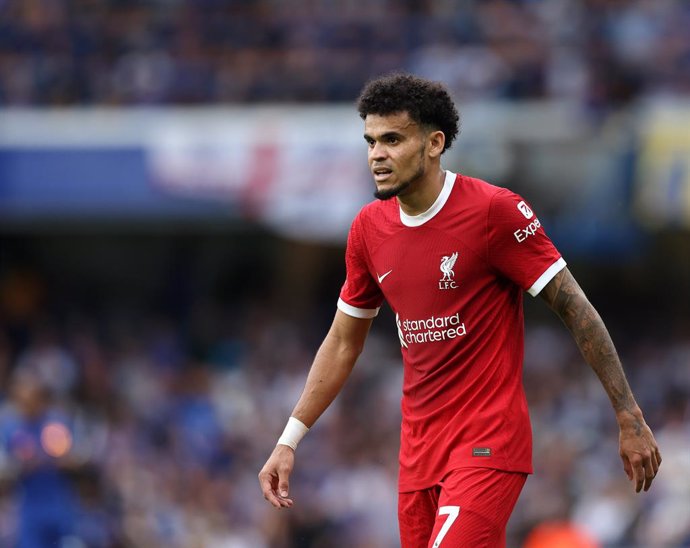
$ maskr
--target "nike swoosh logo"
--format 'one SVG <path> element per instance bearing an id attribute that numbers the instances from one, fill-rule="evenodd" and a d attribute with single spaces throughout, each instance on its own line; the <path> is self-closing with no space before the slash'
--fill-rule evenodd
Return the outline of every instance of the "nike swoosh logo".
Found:
<path id="1" fill-rule="evenodd" d="M 378 276 L 377 274 L 377 276 L 379 283 L 383 283 L 382 282 L 392 271 L 392 269 L 382 275 Z"/>

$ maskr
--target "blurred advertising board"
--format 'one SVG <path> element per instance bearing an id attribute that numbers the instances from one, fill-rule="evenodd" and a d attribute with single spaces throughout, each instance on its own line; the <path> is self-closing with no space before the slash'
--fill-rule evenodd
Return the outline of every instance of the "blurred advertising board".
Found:
<path id="1" fill-rule="evenodd" d="M 133 110 L 48 110 L 6 111 L 0 114 L 0 217 L 3 221 L 36 222 L 49 220 L 122 221 L 192 220 L 196 222 L 245 219 L 265 223 L 289 235 L 319 240 L 342 239 L 358 209 L 371 195 L 361 121 L 352 108 L 261 108 Z"/>
<path id="2" fill-rule="evenodd" d="M 291 238 L 342 243 L 351 222 L 361 206 L 372 199 L 373 185 L 367 166 L 363 124 L 352 104 L 320 106 L 244 106 L 177 108 L 0 109 L 0 225 L 61 222 L 114 223 L 125 227 L 129 222 L 214 224 L 220 222 L 256 222 Z M 511 103 L 480 102 L 462 106 L 462 135 L 444 157 L 444 167 L 505 185 L 520 167 L 531 170 L 531 179 L 538 185 L 537 164 L 527 160 L 526 152 L 545 145 L 552 148 L 547 157 L 553 157 L 553 146 L 568 147 L 582 135 L 581 117 L 568 105 L 547 102 Z M 566 168 L 557 179 L 560 186 L 578 184 L 579 174 Z M 561 198 L 562 188 L 553 187 L 551 174 L 541 191 Z"/>
<path id="3" fill-rule="evenodd" d="M 679 103 L 663 103 L 650 106 L 643 116 L 640 123 L 640 142 L 639 159 L 636 172 L 635 210 L 639 218 L 647 225 L 653 228 L 680 227 L 690 227 L 690 101 Z"/>

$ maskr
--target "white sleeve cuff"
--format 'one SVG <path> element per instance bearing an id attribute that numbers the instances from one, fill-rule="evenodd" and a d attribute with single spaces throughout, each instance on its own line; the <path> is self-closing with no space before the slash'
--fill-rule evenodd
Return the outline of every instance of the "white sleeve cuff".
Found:
<path id="1" fill-rule="evenodd" d="M 546 270 L 534 283 L 527 291 L 533 297 L 539 294 L 540 292 L 562 269 L 566 267 L 566 261 L 561 257 Z"/>
<path id="2" fill-rule="evenodd" d="M 353 317 L 363 319 L 369 319 L 373 318 L 377 316 L 380 308 L 370 309 L 364 309 L 355 307 L 345 302 L 339 298 L 337 304 L 338 309 L 339 309 L 346 314 Z"/>

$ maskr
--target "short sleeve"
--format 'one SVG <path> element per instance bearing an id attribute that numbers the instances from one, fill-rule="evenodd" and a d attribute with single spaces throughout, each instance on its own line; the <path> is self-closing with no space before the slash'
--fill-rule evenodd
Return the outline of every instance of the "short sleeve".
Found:
<path id="1" fill-rule="evenodd" d="M 515 283 L 534 297 L 550 282 L 553 277 L 565 267 L 566 263 L 546 233 L 540 221 L 532 209 L 520 196 L 502 188 L 492 199 L 488 217 L 488 255 L 490 264 L 502 275 Z"/>
<path id="2" fill-rule="evenodd" d="M 383 300 L 383 296 L 378 285 L 372 276 L 368 267 L 368 261 L 363 240 L 361 215 L 358 215 L 353 222 L 348 237 L 345 259 L 346 265 L 346 279 L 341 289 L 338 308 L 348 315 L 359 318 L 372 318 L 377 315 Z"/>

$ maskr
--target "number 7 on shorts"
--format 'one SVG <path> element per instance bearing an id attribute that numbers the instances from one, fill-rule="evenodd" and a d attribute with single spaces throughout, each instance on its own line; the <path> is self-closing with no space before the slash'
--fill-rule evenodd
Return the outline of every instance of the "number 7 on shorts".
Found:
<path id="1" fill-rule="evenodd" d="M 459 516 L 460 508 L 459 506 L 441 506 L 438 511 L 439 515 L 448 515 L 434 542 L 431 548 L 438 548 L 453 523 L 457 518 Z"/>

